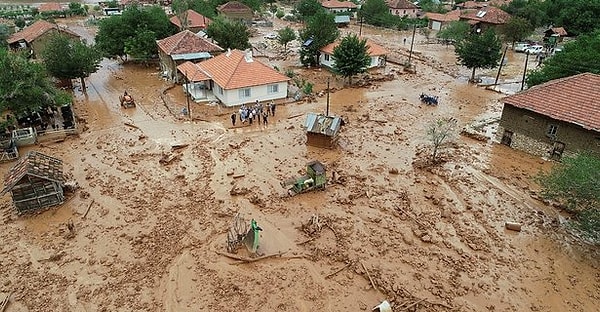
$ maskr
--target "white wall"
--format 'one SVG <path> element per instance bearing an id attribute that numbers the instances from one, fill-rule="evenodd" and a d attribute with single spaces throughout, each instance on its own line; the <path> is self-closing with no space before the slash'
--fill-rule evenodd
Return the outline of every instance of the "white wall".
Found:
<path id="1" fill-rule="evenodd" d="M 335 62 L 334 58 L 330 54 L 329 59 L 329 61 L 325 60 L 325 53 L 321 52 L 319 57 L 319 61 L 321 65 L 326 66 L 331 68 L 334 66 Z M 371 56 L 371 60 L 369 65 L 368 68 L 371 68 L 379 66 L 380 62 L 380 56 Z"/>
<path id="2" fill-rule="evenodd" d="M 223 90 L 223 94 L 220 94 L 218 84 L 213 89 L 213 93 L 226 107 L 238 106 L 245 103 L 253 103 L 257 100 L 261 101 L 261 102 L 287 98 L 287 92 L 288 82 L 281 82 L 279 83 L 274 83 L 278 85 L 278 92 L 274 93 L 268 93 L 268 85 L 262 85 L 258 86 L 250 87 L 251 91 L 250 97 L 240 98 L 239 93 L 239 89 Z"/>

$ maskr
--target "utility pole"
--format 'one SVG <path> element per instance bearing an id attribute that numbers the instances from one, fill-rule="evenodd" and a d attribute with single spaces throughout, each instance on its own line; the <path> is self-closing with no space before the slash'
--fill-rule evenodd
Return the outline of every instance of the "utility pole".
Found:
<path id="1" fill-rule="evenodd" d="M 495 79 L 494 85 L 497 85 L 501 71 L 504 61 L 507 52 L 508 46 L 509 45 L 507 45 L 504 50 L 499 68 L 497 75 Z"/>
<path id="2" fill-rule="evenodd" d="M 524 88 L 525 80 L 527 68 L 529 55 L 529 53 L 527 50 L 526 54 L 526 58 L 525 65 L 523 73 L 522 79 L 521 92 Z"/>
<path id="3" fill-rule="evenodd" d="M 190 97 L 189 90 L 189 80 L 187 76 L 187 71 L 183 74 L 185 75 L 186 83 L 186 95 L 187 109 L 188 115 L 190 119 L 191 120 L 192 120 L 192 116 L 190 108 L 190 104 L 189 97 Z"/>
<path id="4" fill-rule="evenodd" d="M 360 22 L 359 32 L 359 36 L 360 38 L 362 33 L 363 17 L 361 13 Z"/>
<path id="5" fill-rule="evenodd" d="M 328 78 L 327 81 L 327 97 L 326 112 L 326 116 L 329 116 L 329 112 L 330 96 L 330 78 Z"/>
<path id="6" fill-rule="evenodd" d="M 409 67 L 411 64 L 412 55 L 413 49 L 414 41 L 416 30 L 416 24 L 413 24 L 413 30 L 411 43 L 408 62 Z"/>

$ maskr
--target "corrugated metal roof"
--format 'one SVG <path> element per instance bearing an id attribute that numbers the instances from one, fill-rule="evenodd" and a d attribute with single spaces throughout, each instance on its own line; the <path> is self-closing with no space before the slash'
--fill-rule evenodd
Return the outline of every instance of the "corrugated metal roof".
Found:
<path id="1" fill-rule="evenodd" d="M 199 52 L 197 53 L 193 53 L 179 54 L 171 55 L 172 59 L 175 60 L 193 60 L 211 58 L 212 56 L 210 53 L 206 52 Z"/>
<path id="2" fill-rule="evenodd" d="M 340 16 L 335 16 L 335 23 L 349 23 L 350 21 L 350 16 L 346 15 L 338 15 Z"/>
<path id="3" fill-rule="evenodd" d="M 342 118 L 335 116 L 326 116 L 322 114 L 308 113 L 304 126 L 309 133 L 323 134 L 332 137 L 336 137 L 341 127 Z"/>

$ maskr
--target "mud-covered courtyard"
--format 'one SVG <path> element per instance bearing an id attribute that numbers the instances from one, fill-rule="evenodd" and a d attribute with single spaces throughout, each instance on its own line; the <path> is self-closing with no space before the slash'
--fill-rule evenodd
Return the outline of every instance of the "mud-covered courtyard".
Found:
<path id="1" fill-rule="evenodd" d="M 324 69 L 294 69 L 298 74 L 315 83 L 316 101 L 280 102 L 268 125 L 231 126 L 229 115 L 235 110 L 207 104 L 191 103 L 192 121 L 179 113 L 186 104 L 181 85 L 173 88 L 159 77 L 157 67 L 104 61 L 100 70 L 89 78 L 86 93 L 77 85 L 73 92 L 81 134 L 27 148 L 62 159 L 68 180 L 77 182 L 79 189 L 64 204 L 34 215 L 16 216 L 8 194 L 1 201 L 3 220 L 0 225 L 0 298 L 12 293 L 7 312 L 20 311 L 368 311 L 386 299 L 396 311 L 595 311 L 600 303 L 600 268 L 598 247 L 583 243 L 563 229 L 564 215 L 538 199 L 538 189 L 532 178 L 541 170 L 549 170 L 553 163 L 492 142 L 476 140 L 458 135 L 443 151 L 444 163 L 433 166 L 422 165 L 429 154 L 426 126 L 436 118 L 456 117 L 459 128 L 501 112 L 500 94 L 466 82 L 467 70 L 458 66 L 451 47 L 415 41 L 415 73 L 405 73 L 400 66 L 391 63 L 370 77 L 388 76 L 393 79 L 369 80 L 361 87 L 344 87 L 340 79 L 332 78 L 334 90 L 330 95 L 330 113 L 346 117 L 338 147 L 331 150 L 307 146 L 303 122 L 307 112 L 324 112 L 327 101 L 323 91 L 329 72 Z M 261 225 L 259 253 L 280 255 L 248 263 L 225 257 L 227 232 L 234 215 L 239 212 Z M 279 182 L 303 174 L 307 161 L 318 160 L 326 165 L 330 180 L 325 190 L 289 197 Z M 362 33 L 391 50 L 396 60 L 406 56 L 407 48 L 400 39 L 410 34 L 364 28 Z M 519 80 L 523 56 L 509 53 L 504 80 Z M 137 108 L 121 109 L 118 98 L 126 90 L 136 98 Z M 418 98 L 422 92 L 440 95 L 439 106 L 422 105 Z M 504 229 L 506 220 L 523 224 L 520 233 Z M 271 63 L 280 67 L 292 66 L 294 61 L 277 59 Z M 2 176 L 15 163 L 0 164 Z M 250 255 L 241 247 L 236 255 L 247 259 Z M 81 24 L 73 23 L 77 32 L 87 31 Z M 70 221 L 75 226 L 72 232 L 66 228 Z M 358 31 L 354 24 L 347 31 Z"/>

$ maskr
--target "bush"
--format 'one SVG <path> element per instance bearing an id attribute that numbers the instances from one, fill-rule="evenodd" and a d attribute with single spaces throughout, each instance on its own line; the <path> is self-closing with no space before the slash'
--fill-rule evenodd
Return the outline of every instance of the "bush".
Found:
<path id="1" fill-rule="evenodd" d="M 275 16 L 280 19 L 285 16 L 285 14 L 283 10 L 279 9 L 276 12 Z"/>
<path id="2" fill-rule="evenodd" d="M 302 88 L 302 90 L 305 94 L 309 95 L 312 94 L 313 90 L 313 84 L 309 82 L 303 81 L 304 85 Z"/>
<path id="3" fill-rule="evenodd" d="M 295 22 L 299 20 L 298 19 L 295 15 L 286 14 L 288 15 L 283 16 L 283 20 L 291 22 Z"/>

